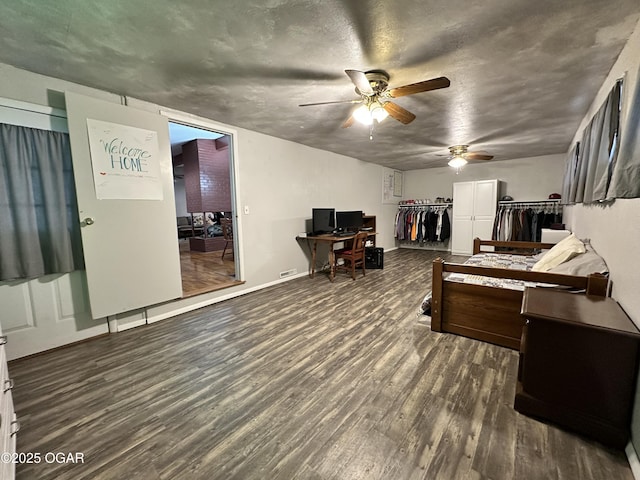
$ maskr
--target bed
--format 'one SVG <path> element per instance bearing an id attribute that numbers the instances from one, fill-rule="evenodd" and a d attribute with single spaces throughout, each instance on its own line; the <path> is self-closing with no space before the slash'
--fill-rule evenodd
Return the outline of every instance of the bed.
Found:
<path id="1" fill-rule="evenodd" d="M 607 296 L 608 277 L 605 273 L 573 274 L 530 271 L 537 260 L 532 254 L 551 248 L 554 244 L 534 242 L 516 242 L 488 241 L 474 239 L 474 255 L 465 264 L 449 263 L 439 258 L 433 261 L 433 277 L 431 303 L 431 330 L 438 332 L 449 332 L 519 350 L 524 321 L 520 315 L 524 287 L 571 289 L 584 292 L 590 295 Z M 487 246 L 498 251 L 487 253 Z M 591 270 L 606 270 L 606 263 L 604 267 Z"/>

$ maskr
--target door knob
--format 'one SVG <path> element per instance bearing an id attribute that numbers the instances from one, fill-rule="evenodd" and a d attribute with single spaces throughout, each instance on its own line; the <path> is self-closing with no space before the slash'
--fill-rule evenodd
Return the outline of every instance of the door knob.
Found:
<path id="1" fill-rule="evenodd" d="M 92 217 L 88 217 L 83 220 L 83 226 L 86 226 L 91 225 L 95 223 L 93 218 Z"/>

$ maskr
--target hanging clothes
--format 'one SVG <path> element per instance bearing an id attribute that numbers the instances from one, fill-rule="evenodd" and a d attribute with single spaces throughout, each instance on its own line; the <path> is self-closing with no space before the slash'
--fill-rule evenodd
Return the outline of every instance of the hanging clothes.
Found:
<path id="1" fill-rule="evenodd" d="M 424 229 L 423 231 L 424 223 L 424 212 L 419 210 L 418 214 L 417 231 L 416 241 L 418 242 L 422 242 L 424 238 Z"/>
<path id="2" fill-rule="evenodd" d="M 542 201 L 537 202 L 510 202 L 507 204 L 500 204 L 494 220 L 492 232 L 492 239 L 500 241 L 530 241 L 539 242 L 541 238 L 541 234 L 542 228 L 550 228 L 554 224 L 562 223 L 562 207 L 558 202 Z"/>
<path id="3" fill-rule="evenodd" d="M 518 241 L 532 241 L 531 228 L 531 220 L 532 216 L 529 208 L 524 210 L 521 210 L 520 214 L 520 218 L 522 227 L 519 233 L 518 237 Z"/>
<path id="4" fill-rule="evenodd" d="M 450 218 L 447 209 L 451 207 L 447 205 L 432 206 L 426 205 L 420 206 L 401 206 L 396 213 L 394 220 L 394 237 L 401 242 L 409 242 L 416 243 L 420 245 L 427 243 L 440 242 L 445 242 L 450 238 L 451 232 Z"/>
<path id="5" fill-rule="evenodd" d="M 451 226 L 449 217 L 448 213 L 445 208 L 442 213 L 442 227 L 440 231 L 439 241 L 444 242 L 450 238 L 451 232 Z"/>

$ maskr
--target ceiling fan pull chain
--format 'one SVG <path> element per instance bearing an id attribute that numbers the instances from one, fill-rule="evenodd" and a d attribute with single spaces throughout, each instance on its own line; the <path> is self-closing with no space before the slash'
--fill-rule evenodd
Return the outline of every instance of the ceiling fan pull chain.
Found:
<path id="1" fill-rule="evenodd" d="M 373 121 L 370 126 L 369 138 L 372 142 L 373 138 L 374 124 L 374 122 Z"/>

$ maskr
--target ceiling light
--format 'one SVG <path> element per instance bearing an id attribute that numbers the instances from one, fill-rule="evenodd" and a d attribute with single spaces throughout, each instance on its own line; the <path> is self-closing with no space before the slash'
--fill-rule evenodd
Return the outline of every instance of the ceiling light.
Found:
<path id="1" fill-rule="evenodd" d="M 369 106 L 370 111 L 373 118 L 379 123 L 383 121 L 384 119 L 388 117 L 388 113 L 380 102 L 376 100 Z"/>
<path id="2" fill-rule="evenodd" d="M 384 108 L 382 103 L 376 99 L 367 104 L 360 105 L 353 113 L 353 117 L 359 122 L 365 125 L 372 125 L 374 120 L 380 123 L 388 116 L 388 112 Z"/>
<path id="3" fill-rule="evenodd" d="M 448 165 L 454 168 L 459 169 L 464 166 L 468 163 L 463 157 L 459 156 L 454 156 L 448 163 Z"/>
<path id="4" fill-rule="evenodd" d="M 368 106 L 363 104 L 356 109 L 353 113 L 353 117 L 359 122 L 365 125 L 371 125 L 373 122 L 373 118 Z"/>

